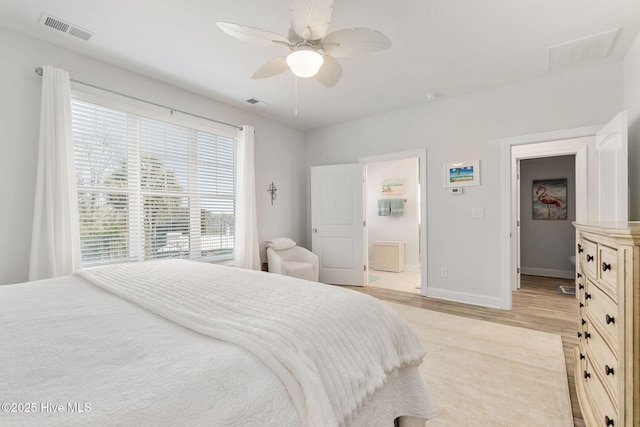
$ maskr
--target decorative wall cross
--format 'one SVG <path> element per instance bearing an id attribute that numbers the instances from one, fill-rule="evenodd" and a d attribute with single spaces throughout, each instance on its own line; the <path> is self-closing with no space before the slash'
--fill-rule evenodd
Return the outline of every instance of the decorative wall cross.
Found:
<path id="1" fill-rule="evenodd" d="M 276 193 L 277 189 L 274 184 L 273 181 L 268 188 L 267 191 L 270 192 L 271 200 L 271 204 L 273 207 L 273 203 L 276 198 L 277 198 L 277 194 Z"/>

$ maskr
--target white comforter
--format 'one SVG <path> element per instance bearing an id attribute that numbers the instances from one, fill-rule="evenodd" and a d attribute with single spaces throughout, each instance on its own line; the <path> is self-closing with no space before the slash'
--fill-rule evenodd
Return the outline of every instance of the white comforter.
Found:
<path id="1" fill-rule="evenodd" d="M 185 326 L 227 341 L 221 342 L 177 326 L 76 278 L 0 287 L 0 401 L 38 405 L 32 413 L 0 413 L 0 425 L 113 424 L 255 426 L 338 425 L 354 419 L 354 424 L 371 425 L 371 409 L 382 401 L 398 414 L 426 418 L 433 416 L 427 397 L 413 367 L 401 368 L 419 362 L 422 351 L 410 330 L 383 304 L 357 293 L 305 282 L 300 297 L 295 297 L 302 282 L 278 276 L 214 266 L 182 261 L 139 264 L 95 269 L 84 275 L 118 293 L 128 293 L 142 305 Z M 300 329 L 298 324 L 313 312 L 329 314 L 328 321 L 316 322 Z M 419 401 L 407 403 L 401 395 L 403 388 L 410 389 Z M 265 337 L 273 333 L 277 344 L 269 344 Z M 310 304 L 303 310 L 297 309 L 302 299 Z M 90 411 L 76 412 L 88 402 Z M 373 303 L 360 306 L 363 297 Z M 237 346 L 254 350 L 253 356 Z M 357 348 L 363 348 L 367 354 L 358 355 Z M 250 317 L 240 321 L 241 311 Z M 64 406 L 63 410 L 55 412 L 56 405 Z M 263 368 L 265 363 L 277 376 Z M 394 329 L 386 333 L 387 323 Z M 371 326 L 378 332 L 370 336 Z M 338 332 L 331 338 L 328 331 Z M 116 284 L 105 284 L 113 278 Z"/>

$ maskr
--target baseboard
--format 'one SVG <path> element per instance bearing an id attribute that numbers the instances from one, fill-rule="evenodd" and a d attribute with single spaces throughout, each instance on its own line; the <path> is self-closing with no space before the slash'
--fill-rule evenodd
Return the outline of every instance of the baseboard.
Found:
<path id="1" fill-rule="evenodd" d="M 426 296 L 428 297 L 457 302 L 499 309 L 503 309 L 503 300 L 498 297 L 490 297 L 479 295 L 460 292 L 437 288 L 428 287 L 426 291 Z"/>
<path id="2" fill-rule="evenodd" d="M 404 270 L 406 271 L 410 271 L 419 272 L 420 270 L 420 265 L 415 265 L 405 264 L 404 266 Z M 373 260 L 370 260 L 368 265 L 369 269 L 375 270 L 375 265 L 373 262 Z"/>
<path id="3" fill-rule="evenodd" d="M 562 270 L 548 269 L 532 268 L 526 267 L 521 267 L 521 274 L 528 275 L 549 277 L 558 278 L 571 279 L 575 278 L 575 272 L 573 271 Z"/>

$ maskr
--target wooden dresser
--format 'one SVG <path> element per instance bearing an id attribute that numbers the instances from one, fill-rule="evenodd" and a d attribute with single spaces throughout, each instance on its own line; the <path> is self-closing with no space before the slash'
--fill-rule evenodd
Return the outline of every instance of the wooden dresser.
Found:
<path id="1" fill-rule="evenodd" d="M 575 373 L 577 394 L 586 426 L 640 426 L 640 222 L 624 223 L 575 224 L 577 245 L 576 268 L 576 296 L 579 300 L 580 308 L 579 344 L 575 351 Z"/>

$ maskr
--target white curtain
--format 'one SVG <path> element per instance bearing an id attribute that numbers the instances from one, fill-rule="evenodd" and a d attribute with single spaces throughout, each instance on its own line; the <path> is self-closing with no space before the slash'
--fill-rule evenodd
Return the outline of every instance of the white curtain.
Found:
<path id="1" fill-rule="evenodd" d="M 71 114 L 70 79 L 66 71 L 49 66 L 43 66 L 39 148 L 29 273 L 29 281 L 72 274 L 80 266 L 80 245 L 78 211 Z"/>
<path id="2" fill-rule="evenodd" d="M 259 242 L 257 228 L 254 159 L 254 127 L 244 125 L 237 135 L 236 200 L 235 244 L 234 251 L 235 255 L 234 266 L 247 269 L 260 270 Z"/>

